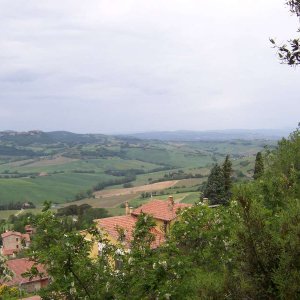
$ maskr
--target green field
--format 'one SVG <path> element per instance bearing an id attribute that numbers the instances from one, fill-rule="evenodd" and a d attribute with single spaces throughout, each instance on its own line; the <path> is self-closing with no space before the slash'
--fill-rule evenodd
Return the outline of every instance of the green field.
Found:
<path id="1" fill-rule="evenodd" d="M 0 204 L 30 201 L 39 206 L 46 200 L 50 200 L 55 203 L 64 203 L 74 200 L 77 194 L 93 188 L 96 184 L 124 178 L 129 171 L 136 175 L 130 185 L 138 186 L 161 180 L 172 180 L 177 178 L 166 178 L 170 173 L 180 171 L 186 174 L 199 174 L 204 177 L 200 180 L 199 184 L 204 181 L 212 165 L 217 162 L 222 162 L 227 154 L 231 155 L 235 172 L 234 176 L 241 179 L 246 179 L 252 176 L 255 154 L 267 144 L 273 147 L 276 142 L 260 140 L 247 141 L 243 140 L 225 141 L 170 142 L 142 140 L 131 138 L 121 138 L 99 135 L 80 135 L 56 132 L 51 134 L 41 133 L 36 136 L 8 136 L 0 139 Z M 182 186 L 178 192 L 186 192 Z M 123 184 L 112 186 L 122 188 Z"/>

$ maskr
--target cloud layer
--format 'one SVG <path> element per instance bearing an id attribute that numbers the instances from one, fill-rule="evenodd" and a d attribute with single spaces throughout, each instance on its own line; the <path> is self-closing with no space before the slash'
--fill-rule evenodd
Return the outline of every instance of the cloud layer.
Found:
<path id="1" fill-rule="evenodd" d="M 152 130 L 167 130 L 188 129 L 195 130 L 237 128 L 266 128 L 295 127 L 299 120 L 300 103 L 299 94 L 299 70 L 280 65 L 267 38 L 276 37 L 279 42 L 295 36 L 299 21 L 291 16 L 281 0 L 222 0 L 210 1 L 188 0 L 91 0 L 87 1 L 75 0 L 56 1 L 22 0 L 15 1 L 3 0 L 0 5 L 0 129 L 16 129 L 69 130 L 79 132 L 132 132 Z"/>

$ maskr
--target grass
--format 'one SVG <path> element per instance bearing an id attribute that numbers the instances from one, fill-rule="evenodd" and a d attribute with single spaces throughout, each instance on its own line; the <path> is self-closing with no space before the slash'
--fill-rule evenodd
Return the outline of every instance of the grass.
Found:
<path id="1" fill-rule="evenodd" d="M 155 168 L 168 165 L 173 171 L 182 170 L 187 173 L 200 174 L 207 176 L 213 163 L 223 161 L 226 154 L 230 153 L 233 163 L 233 167 L 242 172 L 246 177 L 251 177 L 254 164 L 255 154 L 263 149 L 264 144 L 275 144 L 275 142 L 257 141 L 202 142 L 169 142 L 141 141 L 123 147 L 115 143 L 105 146 L 108 150 L 116 151 L 116 156 L 112 157 L 90 159 L 84 158 L 70 159 L 62 156 L 43 159 L 37 158 L 31 159 L 21 158 L 16 162 L 0 164 L 0 173 L 6 171 L 24 173 L 34 173 L 47 172 L 50 176 L 43 177 L 8 179 L 0 179 L 0 203 L 31 201 L 40 206 L 46 199 L 56 203 L 65 203 L 73 200 L 78 192 L 86 191 L 99 182 L 114 178 L 104 173 L 108 170 L 121 170 L 138 169 L 147 173 L 138 175 L 132 185 L 137 186 L 149 184 L 149 178 L 156 180 L 164 177 L 169 171 L 150 172 Z M 173 193 L 180 192 L 191 192 L 190 187 L 201 184 L 205 178 L 200 179 L 188 179 L 177 184 L 175 188 L 169 191 Z M 124 200 L 119 198 L 107 199 L 99 201 L 89 199 L 95 206 L 112 207 L 120 204 Z M 95 150 L 102 145 L 83 145 L 83 149 Z M 94 171 L 94 173 L 74 173 L 73 170 Z M 71 149 L 67 148 L 63 151 L 76 151 L 75 147 Z M 242 161 L 249 161 L 249 164 L 241 164 Z M 51 174 L 58 171 L 64 171 L 60 174 Z M 1 162 L 5 162 L 8 158 L 2 158 Z M 39 147 L 32 146 L 36 151 Z M 48 149 L 47 146 L 38 149 Z M 122 187 L 121 185 L 112 188 Z M 51 146 L 48 150 L 52 150 Z"/>
<path id="2" fill-rule="evenodd" d="M 194 204 L 199 201 L 200 197 L 200 193 L 198 192 L 192 192 L 190 193 L 183 198 L 181 202 L 182 203 Z"/>
<path id="3" fill-rule="evenodd" d="M 38 177 L 33 179 L 29 178 L 9 179 L 0 179 L 0 200 L 1 204 L 18 201 L 23 202 L 30 201 L 37 205 L 41 204 L 46 200 L 56 203 L 63 203 L 72 200 L 78 192 L 87 190 L 100 181 L 107 180 L 113 177 L 105 174 L 78 174 L 73 173 L 71 174 L 58 174 L 42 177 Z"/>
<path id="4" fill-rule="evenodd" d="M 18 214 L 19 212 L 20 214 L 20 210 L 6 210 L 4 211 L 0 211 L 0 219 L 8 219 L 9 216 Z M 21 213 L 23 214 L 27 213 L 31 213 L 36 214 L 41 213 L 42 209 L 43 208 L 36 208 L 34 209 L 27 209 L 22 211 Z M 50 209 L 54 212 L 57 210 L 55 209 Z"/>

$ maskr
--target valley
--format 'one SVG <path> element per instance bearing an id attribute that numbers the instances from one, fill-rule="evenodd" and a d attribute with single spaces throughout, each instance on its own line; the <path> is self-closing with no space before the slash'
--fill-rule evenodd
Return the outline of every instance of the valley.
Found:
<path id="1" fill-rule="evenodd" d="M 57 207 L 74 203 L 87 203 L 95 207 L 106 207 L 114 214 L 120 213 L 120 205 L 129 199 L 136 206 L 142 194 L 147 192 L 156 193 L 161 197 L 165 194 L 170 193 L 177 195 L 183 201 L 194 201 L 188 199 L 198 199 L 201 186 L 206 179 L 213 164 L 221 162 L 229 152 L 233 163 L 234 180 L 248 180 L 252 178 L 255 154 L 266 147 L 275 148 L 275 140 L 260 139 L 244 140 L 240 139 L 224 141 L 220 140 L 181 141 L 144 140 L 128 136 L 85 135 L 66 132 L 53 132 L 47 133 L 39 131 L 29 133 L 0 133 L 0 204 L 5 206 L 14 203 L 32 202 L 38 210 L 45 201 L 50 201 Z M 186 184 L 189 179 L 194 184 Z M 149 198 L 143 197 L 142 203 Z"/>

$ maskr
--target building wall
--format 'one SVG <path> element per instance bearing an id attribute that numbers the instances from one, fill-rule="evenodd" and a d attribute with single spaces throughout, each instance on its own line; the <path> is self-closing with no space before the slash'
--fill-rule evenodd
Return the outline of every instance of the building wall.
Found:
<path id="1" fill-rule="evenodd" d="M 15 235 L 10 235 L 10 236 L 3 238 L 3 248 L 6 249 L 15 249 L 17 250 L 22 249 L 22 240 L 21 236 Z"/>
<path id="2" fill-rule="evenodd" d="M 47 286 L 49 282 L 48 279 L 41 279 L 41 280 L 30 282 L 25 283 L 21 285 L 22 289 L 23 289 L 30 293 L 40 290 L 42 288 Z"/>

